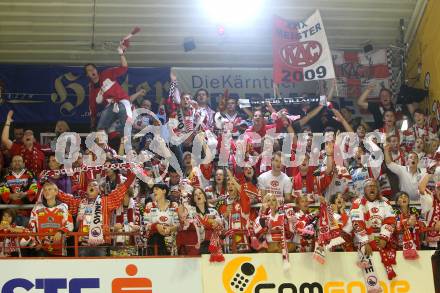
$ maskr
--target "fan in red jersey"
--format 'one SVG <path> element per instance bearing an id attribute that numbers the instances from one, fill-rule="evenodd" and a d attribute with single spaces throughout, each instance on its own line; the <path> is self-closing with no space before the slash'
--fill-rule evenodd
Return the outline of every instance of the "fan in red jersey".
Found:
<path id="1" fill-rule="evenodd" d="M 56 200 L 58 192 L 58 188 L 54 183 L 46 182 L 43 187 L 42 193 L 43 197 L 42 202 L 36 204 L 32 211 L 29 226 L 32 232 L 45 233 L 52 233 L 55 235 L 53 236 L 34 237 L 34 244 L 38 256 L 59 255 L 66 255 L 65 244 L 65 238 L 63 234 L 69 231 L 73 231 L 73 222 L 71 214 L 69 213 L 67 205 Z"/>
<path id="2" fill-rule="evenodd" d="M 169 187 L 163 183 L 156 183 L 153 187 L 153 191 L 154 197 L 153 202 L 149 202 L 145 207 L 143 221 L 148 240 L 148 255 L 155 255 L 157 250 L 158 255 L 177 255 L 178 251 L 176 242 L 177 230 L 180 225 L 177 212 L 178 204 L 167 199 L 169 192 Z"/>
<path id="3" fill-rule="evenodd" d="M 16 154 L 12 159 L 10 170 L 3 179 L 0 185 L 0 195 L 4 203 L 20 205 L 25 204 L 34 203 L 36 199 L 38 189 L 37 182 L 33 173 L 29 171 L 24 167 L 24 163 L 22 157 Z M 28 220 L 30 215 L 30 210 L 18 210 L 17 221 L 18 225 L 26 226 Z"/>
<path id="4" fill-rule="evenodd" d="M 14 111 L 9 111 L 6 120 L 5 125 L 3 129 L 2 136 L 2 143 L 10 152 L 11 156 L 19 155 L 23 158 L 25 165 L 27 169 L 35 174 L 39 174 L 43 169 L 45 158 L 43 153 L 41 150 L 39 145 L 35 142 L 35 138 L 32 130 L 26 130 L 23 136 L 22 143 L 12 142 L 9 138 L 9 134 L 10 126 L 13 121 L 12 119 Z"/>
<path id="5" fill-rule="evenodd" d="M 379 186 L 377 181 L 373 179 L 367 179 L 365 183 L 364 192 L 364 196 L 358 199 L 353 203 L 350 215 L 353 225 L 355 235 L 358 240 L 357 246 L 366 256 L 370 256 L 373 251 L 379 251 L 381 256 L 382 261 L 387 273 L 388 279 L 393 279 L 396 275 L 392 266 L 396 264 L 396 251 L 391 240 L 391 237 L 395 229 L 396 219 L 391 205 L 381 197 L 379 190 Z"/>

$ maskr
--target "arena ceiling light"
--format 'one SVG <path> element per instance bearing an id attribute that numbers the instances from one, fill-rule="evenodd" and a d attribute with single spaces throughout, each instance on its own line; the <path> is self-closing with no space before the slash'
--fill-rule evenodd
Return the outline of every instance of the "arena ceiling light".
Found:
<path id="1" fill-rule="evenodd" d="M 210 19 L 218 24 L 225 25 L 235 25 L 246 24 L 253 21 L 262 9 L 263 3 L 264 0 L 201 0 L 204 9 Z"/>

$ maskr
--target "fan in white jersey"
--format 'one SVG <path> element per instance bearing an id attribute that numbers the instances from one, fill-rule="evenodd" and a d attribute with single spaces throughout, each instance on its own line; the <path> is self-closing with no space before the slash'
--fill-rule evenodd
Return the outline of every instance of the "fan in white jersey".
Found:
<path id="1" fill-rule="evenodd" d="M 279 203 L 284 203 L 284 199 L 289 199 L 291 194 L 292 186 L 291 180 L 289 178 L 285 173 L 281 171 L 282 164 L 281 161 L 281 152 L 276 152 L 272 159 L 272 170 L 266 172 L 262 174 L 258 177 L 258 186 L 263 196 L 267 193 L 271 193 L 275 195 Z"/>

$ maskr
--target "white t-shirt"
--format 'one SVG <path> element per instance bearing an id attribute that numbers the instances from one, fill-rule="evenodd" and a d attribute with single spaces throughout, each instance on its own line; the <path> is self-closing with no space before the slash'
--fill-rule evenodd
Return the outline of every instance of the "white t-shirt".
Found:
<path id="1" fill-rule="evenodd" d="M 409 171 L 409 167 L 399 165 L 393 162 L 389 163 L 391 164 L 387 164 L 387 167 L 394 173 L 398 176 L 399 180 L 400 190 L 407 192 L 410 197 L 410 200 L 417 201 L 421 198 L 418 192 L 418 187 L 419 183 L 426 174 L 426 169 L 418 168 L 416 174 L 411 174 Z"/>
<path id="2" fill-rule="evenodd" d="M 258 178 L 258 188 L 263 191 L 267 193 L 271 193 L 275 195 L 280 203 L 284 203 L 284 194 L 290 194 L 292 191 L 292 183 L 289 177 L 285 173 L 281 172 L 281 174 L 277 176 L 272 175 L 272 170 L 270 170 L 261 174 Z"/>

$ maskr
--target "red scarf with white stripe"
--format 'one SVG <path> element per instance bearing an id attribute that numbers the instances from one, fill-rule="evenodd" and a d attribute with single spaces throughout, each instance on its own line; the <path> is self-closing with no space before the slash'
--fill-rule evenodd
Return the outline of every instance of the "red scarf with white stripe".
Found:
<path id="1" fill-rule="evenodd" d="M 433 211 L 428 224 L 428 230 L 426 236 L 428 237 L 426 237 L 427 242 L 436 242 L 440 241 L 440 232 L 433 229 L 436 223 L 436 222 L 440 221 L 440 200 L 435 196 L 437 195 L 433 195 L 433 208 L 432 206 Z"/>

